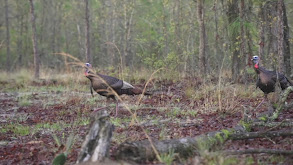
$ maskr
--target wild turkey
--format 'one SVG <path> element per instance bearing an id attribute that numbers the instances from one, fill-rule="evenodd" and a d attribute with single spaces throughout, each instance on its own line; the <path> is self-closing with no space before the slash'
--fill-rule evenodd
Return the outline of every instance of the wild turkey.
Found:
<path id="1" fill-rule="evenodd" d="M 116 115 L 117 117 L 118 107 L 118 100 L 116 100 L 115 96 L 115 92 L 119 95 L 125 94 L 128 95 L 137 95 L 142 94 L 147 95 L 151 95 L 151 93 L 147 92 L 143 92 L 143 90 L 139 88 L 133 86 L 129 83 L 127 82 L 114 77 L 109 76 L 100 74 L 93 74 L 95 73 L 91 71 L 91 64 L 87 63 L 86 64 L 85 69 L 86 67 L 85 76 L 91 81 L 91 85 L 90 88 L 92 96 L 93 96 L 93 90 L 95 91 L 99 94 L 106 97 L 109 99 L 111 98 L 116 101 Z"/>
<path id="2" fill-rule="evenodd" d="M 292 84 L 288 78 L 284 75 L 275 71 L 271 71 L 267 70 L 263 67 L 259 66 L 259 57 L 257 56 L 253 56 L 252 60 L 254 64 L 254 68 L 256 72 L 258 75 L 258 79 L 256 85 L 258 87 L 264 92 L 264 98 L 262 102 L 258 105 L 256 109 L 263 103 L 263 101 L 267 99 L 267 95 L 270 93 L 275 91 L 275 86 L 276 82 L 280 82 L 280 86 L 282 90 L 286 89 L 287 87 L 292 86 Z M 278 78 L 278 81 L 277 80 Z"/>

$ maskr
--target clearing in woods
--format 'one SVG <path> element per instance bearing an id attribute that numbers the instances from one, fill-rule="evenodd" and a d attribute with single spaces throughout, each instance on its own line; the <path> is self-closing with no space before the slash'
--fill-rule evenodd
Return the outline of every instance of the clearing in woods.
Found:
<path id="1" fill-rule="evenodd" d="M 30 82 L 23 85 L 16 81 L 1 82 L 0 99 L 0 164 L 50 164 L 56 155 L 64 150 L 64 145 L 68 136 L 72 133 L 76 135 L 74 145 L 68 157 L 67 164 L 75 164 L 78 153 L 89 127 L 92 110 L 106 105 L 106 99 L 96 94 L 93 99 L 89 90 L 89 81 L 85 79 L 77 84 L 67 82 L 62 84 L 57 81 Z M 121 96 L 124 102 L 120 104 L 120 110 L 115 118 L 115 103 L 110 103 L 111 120 L 115 127 L 110 152 L 112 156 L 119 144 L 126 141 L 135 141 L 147 139 L 139 125 L 129 125 L 131 121 L 131 115 L 122 105 L 128 105 L 132 111 L 136 111 L 138 119 L 151 138 L 158 140 L 172 139 L 199 135 L 205 133 L 235 126 L 242 118 L 244 105 L 250 110 L 252 117 L 265 109 L 266 103 L 256 111 L 252 109 L 261 102 L 263 94 L 259 89 L 255 89 L 255 82 L 247 86 L 243 85 L 224 83 L 219 91 L 215 82 L 202 83 L 200 79 L 193 78 L 179 81 L 153 79 L 148 87 L 148 91 L 160 91 L 149 97 L 145 95 L 138 106 L 137 101 L 140 96 Z M 202 162 L 208 162 L 229 160 L 227 164 L 241 163 L 245 164 L 264 163 L 289 163 L 293 157 L 262 154 L 251 154 L 235 156 L 225 156 L 221 154 L 200 154 Z M 262 138 L 238 141 L 229 141 L 217 149 L 219 151 L 228 149 L 232 150 L 254 148 L 258 148 L 292 150 L 292 138 L 280 138 Z M 293 114 L 288 109 L 279 116 L 278 121 L 293 119 Z M 129 81 L 136 85 L 142 87 L 146 81 L 142 79 Z M 218 100 L 219 92 L 221 96 L 221 108 Z M 193 160 L 179 160 L 187 164 Z M 145 162 L 149 164 L 154 164 L 159 162 Z"/>

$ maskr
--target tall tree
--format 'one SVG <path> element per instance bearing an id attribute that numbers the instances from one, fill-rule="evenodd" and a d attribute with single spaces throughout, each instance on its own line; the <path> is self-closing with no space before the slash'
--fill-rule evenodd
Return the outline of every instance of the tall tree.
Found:
<path id="1" fill-rule="evenodd" d="M 199 32 L 200 39 L 199 50 L 199 66 L 200 70 L 203 75 L 206 75 L 206 70 L 207 72 L 206 65 L 206 47 L 205 42 L 206 44 L 205 31 L 204 13 L 204 9 L 203 4 L 204 4 L 204 0 L 197 0 L 197 10 L 198 14 Z"/>
<path id="2" fill-rule="evenodd" d="M 284 0 L 278 0 L 278 31 L 278 37 L 277 35 L 278 41 L 278 60 L 279 64 L 278 66 L 279 72 L 284 73 L 285 73 L 284 58 L 284 31 L 283 12 L 283 7 L 282 7 L 284 2 L 282 1 Z"/>
<path id="3" fill-rule="evenodd" d="M 238 42 L 239 36 L 239 30 L 237 29 L 239 13 L 238 0 L 231 0 L 227 2 L 228 4 L 228 9 L 227 14 L 229 25 L 231 30 L 228 32 L 232 33 L 230 35 L 230 49 L 232 53 L 232 80 L 235 82 L 239 80 L 240 66 L 239 50 L 238 46 L 239 40 Z"/>
<path id="4" fill-rule="evenodd" d="M 216 66 L 216 67 L 219 71 L 220 65 L 219 61 L 221 61 L 222 57 L 221 52 L 219 50 L 219 38 L 220 40 L 218 21 L 218 7 L 217 9 L 218 5 L 219 5 L 217 0 L 214 3 L 213 7 L 214 15 L 215 29 L 214 36 L 215 40 L 215 44 L 214 53 L 216 58 L 218 62 Z"/>
<path id="5" fill-rule="evenodd" d="M 33 0 L 29 0 L 30 4 L 31 21 L 32 29 L 32 40 L 33 44 L 34 60 L 34 77 L 37 79 L 39 79 L 39 69 L 40 61 L 38 51 L 37 38 L 35 18 L 34 7 Z"/>
<path id="6" fill-rule="evenodd" d="M 240 3 L 240 14 L 239 12 L 240 16 L 240 39 L 241 37 L 240 46 L 240 55 L 242 60 L 243 58 L 245 62 L 244 64 L 245 68 L 244 73 L 244 81 L 246 85 L 247 83 L 247 78 L 248 74 L 247 73 L 248 62 L 248 58 L 247 54 L 248 55 L 246 51 L 246 41 L 245 32 L 244 23 L 246 22 L 245 19 L 244 12 L 245 14 L 244 9 L 245 11 L 245 5 L 244 0 L 241 0 Z"/>
<path id="7" fill-rule="evenodd" d="M 6 30 L 6 70 L 9 71 L 11 67 L 10 66 L 10 38 L 9 23 L 9 13 L 8 0 L 5 0 L 5 14 Z"/>
<path id="8" fill-rule="evenodd" d="M 88 0 L 84 0 L 85 4 L 85 13 L 86 29 L 86 50 L 85 48 L 86 52 L 86 61 L 90 63 L 94 62 L 93 61 L 93 60 L 90 50 L 90 20 L 89 7 L 89 3 L 88 5 L 89 1 Z"/>
<path id="9" fill-rule="evenodd" d="M 259 3 L 259 10 L 258 14 L 259 22 L 259 44 L 258 55 L 261 59 L 264 55 L 264 52 L 265 38 L 264 34 L 265 30 L 265 21 L 264 8 L 263 3 Z"/>
<path id="10" fill-rule="evenodd" d="M 19 22 L 18 26 L 19 26 L 17 38 L 17 51 L 18 59 L 17 57 L 18 66 L 17 64 L 18 68 L 17 66 L 18 69 L 23 66 L 22 63 L 22 58 L 24 57 L 22 57 L 25 51 L 23 45 L 24 41 L 23 43 L 24 35 L 23 37 L 24 32 L 24 28 L 25 24 L 24 22 L 25 18 L 24 20 L 25 15 L 23 10 L 22 8 L 23 4 L 17 3 L 16 6 L 17 4 L 17 10 L 18 12 L 17 19 L 18 24 Z"/>
<path id="11" fill-rule="evenodd" d="M 289 37 L 290 39 L 289 32 L 289 28 L 286 11 L 286 7 L 284 3 L 284 0 L 279 0 L 278 5 L 279 5 L 278 9 L 279 13 L 279 27 L 281 24 L 284 26 L 280 27 L 279 32 L 280 37 L 283 37 L 283 45 L 284 67 L 284 73 L 289 76 L 290 74 L 291 76 L 291 69 L 290 56 L 291 58 L 290 51 L 290 46 Z M 282 29 L 284 30 L 281 30 Z"/>
<path id="12" fill-rule="evenodd" d="M 123 66 L 129 66 L 132 59 L 131 58 L 133 53 L 132 52 L 132 45 L 131 41 L 132 39 L 132 35 L 133 29 L 132 31 L 133 19 L 135 3 L 135 0 L 127 0 L 123 7 L 124 9 L 124 26 L 123 28 L 125 29 L 124 34 L 123 52 Z"/>

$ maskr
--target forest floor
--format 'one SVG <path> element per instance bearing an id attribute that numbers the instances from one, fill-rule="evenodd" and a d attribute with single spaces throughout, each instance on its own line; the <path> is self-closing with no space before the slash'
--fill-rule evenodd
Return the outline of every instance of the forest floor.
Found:
<path id="1" fill-rule="evenodd" d="M 40 83 L 32 82 L 24 86 L 3 82 L 0 91 L 0 164 L 51 164 L 56 155 L 64 151 L 66 140 L 72 132 L 75 136 L 75 141 L 66 164 L 75 164 L 82 143 L 88 131 L 93 109 L 106 106 L 106 99 L 96 94 L 93 98 L 89 91 L 89 82 L 84 82 L 77 85 L 50 83 Z M 233 127 L 242 119 L 243 107 L 249 108 L 252 117 L 266 109 L 266 103 L 257 110 L 253 109 L 262 101 L 263 93 L 252 83 L 247 86 L 243 85 L 225 83 L 219 90 L 216 83 L 189 83 L 198 81 L 194 79 L 186 79 L 181 81 L 161 80 L 154 81 L 148 87 L 148 91 L 156 91 L 153 96 L 144 96 L 139 105 L 137 102 L 141 96 L 122 96 L 123 103 L 120 103 L 118 114 L 115 118 L 115 103 L 109 103 L 111 120 L 115 127 L 110 152 L 112 156 L 119 144 L 128 141 L 136 141 L 146 139 L 146 136 L 139 125 L 135 124 L 131 125 L 131 115 L 124 106 L 128 106 L 132 112 L 136 112 L 141 125 L 152 139 L 161 140 L 195 136 L 212 131 Z M 235 156 L 229 156 L 205 154 L 206 161 L 217 161 L 221 164 L 277 164 L 281 163 L 288 164 L 293 160 L 292 156 L 284 156 L 261 154 L 251 154 Z M 267 138 L 226 142 L 219 150 L 233 149 L 231 150 L 254 148 L 281 149 L 293 150 L 293 139 L 280 137 L 271 139 Z M 293 119 L 292 109 L 281 113 L 278 120 Z M 145 81 L 141 80 L 133 83 L 142 87 Z M 192 161 L 188 160 L 180 162 L 187 164 Z M 149 164 L 155 164 L 159 162 L 145 162 Z M 219 104 L 219 97 L 222 103 Z"/>

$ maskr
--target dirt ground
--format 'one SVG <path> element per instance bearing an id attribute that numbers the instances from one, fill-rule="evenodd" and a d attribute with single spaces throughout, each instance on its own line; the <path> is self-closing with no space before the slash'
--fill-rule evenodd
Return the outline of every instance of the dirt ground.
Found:
<path id="1" fill-rule="evenodd" d="M 122 96 L 124 102 L 120 103 L 118 116 L 114 117 L 115 103 L 107 103 L 105 98 L 97 95 L 92 99 L 89 91 L 70 90 L 64 89 L 60 86 L 54 86 L 50 87 L 42 86 L 36 86 L 29 90 L 25 91 L 17 90 L 3 90 L 0 94 L 0 164 L 51 164 L 55 156 L 65 150 L 64 146 L 68 137 L 71 133 L 75 134 L 75 141 L 67 160 L 66 164 L 75 164 L 80 147 L 89 127 L 92 110 L 106 105 L 110 106 L 111 120 L 115 126 L 115 130 L 111 147 L 111 156 L 119 144 L 126 141 L 134 141 L 147 139 L 140 126 L 136 125 L 129 126 L 131 119 L 131 115 L 123 105 L 129 106 L 131 110 L 136 111 L 138 119 L 144 124 L 143 128 L 146 129 L 151 138 L 158 140 L 179 138 L 198 135 L 209 132 L 233 127 L 242 119 L 243 113 L 243 106 L 251 108 L 255 107 L 260 103 L 263 96 L 261 92 L 243 94 L 237 86 L 232 85 L 225 87 L 225 92 L 230 92 L 229 96 L 223 94 L 222 101 L 222 108 L 220 109 L 217 101 L 218 99 L 214 88 L 207 88 L 207 90 L 198 92 L 200 87 L 190 87 L 183 83 L 168 81 L 157 82 L 156 87 L 151 86 L 151 90 L 160 91 L 149 97 L 144 96 L 139 106 L 137 102 L 140 96 Z M 293 138 L 262 138 L 250 140 L 233 141 L 228 141 L 220 150 L 228 149 L 233 150 L 253 148 L 259 148 L 293 150 Z M 278 156 L 263 154 L 249 154 L 247 155 L 233 156 L 238 160 L 244 164 L 264 164 L 268 163 L 277 164 L 282 163 L 286 164 L 292 161 L 292 156 Z M 287 110 L 279 116 L 278 121 L 286 119 L 293 119 L 293 115 L 292 110 Z M 256 110 L 251 111 L 252 117 L 265 109 L 265 105 Z M 252 91 L 256 87 L 252 83 L 248 89 Z M 157 124 L 160 120 L 164 122 Z M 156 162 L 147 162 L 151 164 Z"/>

